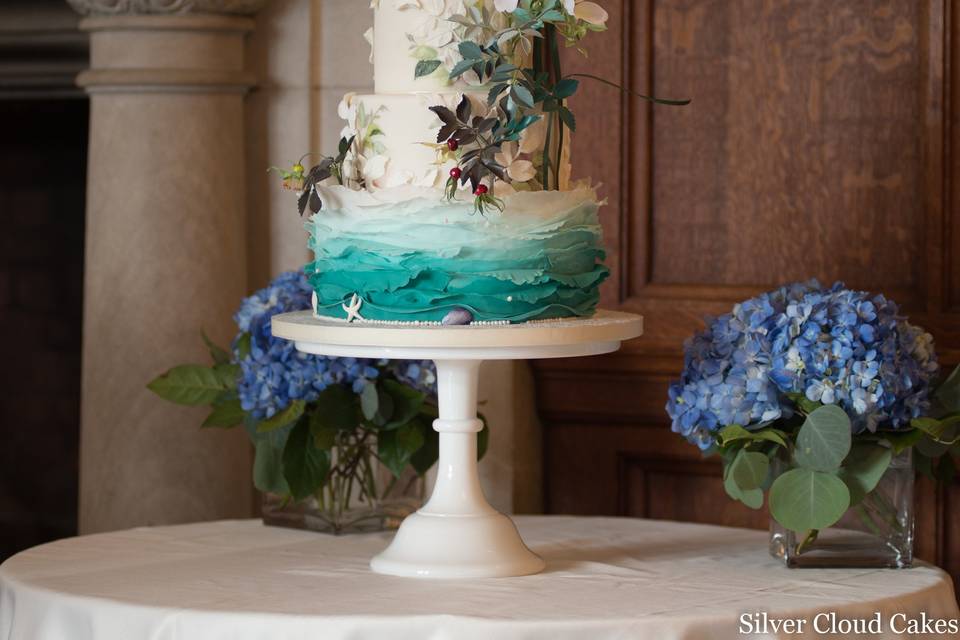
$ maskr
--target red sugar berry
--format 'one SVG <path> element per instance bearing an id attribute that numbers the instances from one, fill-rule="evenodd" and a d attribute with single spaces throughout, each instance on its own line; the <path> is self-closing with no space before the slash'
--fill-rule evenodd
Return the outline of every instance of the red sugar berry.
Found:
<path id="1" fill-rule="evenodd" d="M 462 170 L 458 167 L 454 167 L 450 169 L 449 176 L 456 180 L 460 178 L 462 174 Z"/>
<path id="2" fill-rule="evenodd" d="M 479 196 L 485 194 L 489 191 L 487 186 L 483 184 L 479 184 L 474 191 L 474 194 Z"/>
<path id="3" fill-rule="evenodd" d="M 447 141 L 447 145 L 450 151 L 455 151 L 458 149 L 459 145 L 458 141 L 455 139 L 450 139 Z"/>

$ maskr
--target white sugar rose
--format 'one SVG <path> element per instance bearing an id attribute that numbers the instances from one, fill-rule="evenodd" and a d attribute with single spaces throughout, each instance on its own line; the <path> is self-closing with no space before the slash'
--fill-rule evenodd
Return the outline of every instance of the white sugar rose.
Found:
<path id="1" fill-rule="evenodd" d="M 506 168 L 507 175 L 513 180 L 517 182 L 527 182 L 535 176 L 535 170 L 533 164 L 529 160 L 519 159 L 519 152 L 517 142 L 507 142 L 502 145 L 501 152 L 495 155 L 495 159 L 497 163 Z"/>
<path id="2" fill-rule="evenodd" d="M 599 5 L 595 2 L 587 0 L 562 0 L 563 6 L 567 13 L 574 16 L 579 19 L 591 24 L 598 26 L 604 25 L 608 19 L 608 13 Z"/>
<path id="3" fill-rule="evenodd" d="M 519 4 L 519 0 L 494 0 L 494 6 L 497 11 L 503 12 L 510 13 L 516 10 Z"/>
<path id="4" fill-rule="evenodd" d="M 388 158 L 384 155 L 375 155 L 363 161 L 362 174 L 368 189 L 376 185 L 376 181 L 382 178 L 386 172 Z"/>
<path id="5" fill-rule="evenodd" d="M 605 25 L 609 17 L 607 11 L 595 2 L 577 0 L 573 13 L 574 16 L 592 25 L 601 26 Z"/>

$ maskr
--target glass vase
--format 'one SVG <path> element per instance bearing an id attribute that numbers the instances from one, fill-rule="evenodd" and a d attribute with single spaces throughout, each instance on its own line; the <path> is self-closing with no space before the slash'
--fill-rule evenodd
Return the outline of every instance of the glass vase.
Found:
<path id="1" fill-rule="evenodd" d="M 805 536 L 786 529 L 774 519 L 770 518 L 770 553 L 791 568 L 870 567 L 904 568 L 912 565 L 914 533 L 914 472 L 911 450 L 907 450 L 894 457 L 875 489 L 859 504 L 849 509 L 836 524 L 818 532 L 816 536 Z"/>
<path id="2" fill-rule="evenodd" d="M 263 522 L 268 525 L 304 529 L 337 535 L 397 529 L 403 519 L 421 507 L 425 496 L 425 479 L 408 466 L 398 478 L 376 460 L 376 439 L 347 435 L 331 449 L 331 470 L 326 483 L 309 498 L 297 502 L 273 493 L 263 493 L 261 507 Z"/>

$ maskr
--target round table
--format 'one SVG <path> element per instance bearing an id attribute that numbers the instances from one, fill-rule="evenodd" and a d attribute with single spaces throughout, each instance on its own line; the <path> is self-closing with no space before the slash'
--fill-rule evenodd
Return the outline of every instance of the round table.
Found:
<path id="1" fill-rule="evenodd" d="M 480 366 L 483 360 L 570 357 L 596 355 L 618 350 L 622 341 L 642 335 L 643 317 L 623 312 L 600 310 L 590 317 L 508 324 L 474 324 L 458 326 L 357 322 L 315 317 L 310 310 L 276 315 L 271 321 L 273 335 L 294 341 L 298 351 L 330 356 L 433 360 L 437 371 L 438 418 L 432 425 L 439 434 L 438 476 L 429 501 L 420 510 L 405 519 L 390 546 L 371 560 L 371 568 L 378 573 L 419 578 L 478 578 L 528 575 L 542 570 L 545 562 L 525 546 L 511 519 L 495 510 L 487 501 L 481 489 L 477 466 L 477 435 L 484 425 L 477 415 L 477 394 Z"/>
<path id="2" fill-rule="evenodd" d="M 956 620 L 959 611 L 948 575 L 924 563 L 907 570 L 786 569 L 766 553 L 766 532 L 712 526 L 622 518 L 527 516 L 515 520 L 528 545 L 547 562 L 544 572 L 532 576 L 483 580 L 413 580 L 370 573 L 368 558 L 385 547 L 393 535 L 387 532 L 340 537 L 264 526 L 258 521 L 228 521 L 139 529 L 66 539 L 22 552 L 0 566 L 0 638 L 7 640 L 165 640 L 408 639 L 505 640 L 634 638 L 656 640 L 819 637 L 813 621 L 881 618 L 887 631 L 842 636 L 867 638 L 908 637 L 888 630 L 891 616 L 898 631 L 911 620 Z M 804 621 L 802 633 L 774 633 L 772 624 L 787 619 Z M 957 637 L 950 633 L 911 637 Z"/>

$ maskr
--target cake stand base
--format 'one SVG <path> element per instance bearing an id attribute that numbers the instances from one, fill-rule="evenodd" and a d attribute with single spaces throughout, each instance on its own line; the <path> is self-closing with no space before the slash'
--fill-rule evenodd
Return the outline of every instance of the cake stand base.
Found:
<path id="1" fill-rule="evenodd" d="M 433 427 L 439 434 L 439 451 L 437 479 L 429 502 L 420 510 L 404 520 L 389 547 L 370 562 L 375 572 L 410 577 L 443 578 L 495 577 L 526 575 L 539 572 L 545 567 L 544 562 L 524 545 L 514 524 L 508 517 L 496 511 L 487 501 L 480 486 L 477 468 L 477 435 L 484 423 L 477 418 L 477 388 L 481 361 L 477 359 L 441 359 L 436 359 L 439 418 L 434 421 Z"/>
<path id="2" fill-rule="evenodd" d="M 544 561 L 525 546 L 513 522 L 505 515 L 495 512 L 486 515 L 466 516 L 451 516 L 416 513 L 405 519 L 390 546 L 371 560 L 370 567 L 378 573 L 408 577 L 453 578 L 473 578 L 518 576 L 538 573 L 545 567 Z"/>

